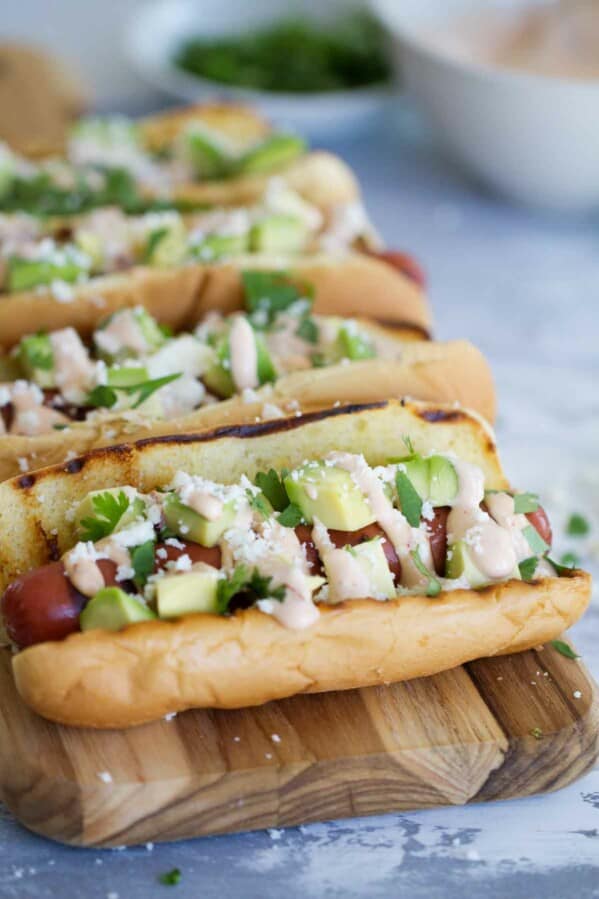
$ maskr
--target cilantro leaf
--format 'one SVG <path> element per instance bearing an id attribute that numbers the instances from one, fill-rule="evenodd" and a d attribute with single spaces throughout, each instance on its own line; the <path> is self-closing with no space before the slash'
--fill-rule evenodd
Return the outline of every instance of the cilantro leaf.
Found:
<path id="1" fill-rule="evenodd" d="M 233 572 L 230 577 L 219 580 L 217 590 L 217 606 L 219 614 L 225 614 L 228 610 L 229 605 L 233 598 L 245 588 L 251 576 L 248 568 L 244 565 L 238 565 Z"/>
<path id="2" fill-rule="evenodd" d="M 181 373 L 176 373 L 159 378 L 148 380 L 133 385 L 109 387 L 105 385 L 99 385 L 88 394 L 86 405 L 111 408 L 117 403 L 117 390 L 133 396 L 138 395 L 132 408 L 136 409 L 156 391 L 167 384 L 181 377 Z"/>
<path id="3" fill-rule="evenodd" d="M 590 524 L 585 517 L 577 513 L 571 515 L 568 521 L 566 529 L 568 535 L 575 536 L 584 536 L 588 534 L 590 530 Z"/>
<path id="4" fill-rule="evenodd" d="M 155 561 L 154 550 L 154 541 L 150 540 L 131 549 L 131 564 L 135 573 L 133 580 L 137 588 L 141 590 L 144 588 L 149 576 L 153 573 Z"/>
<path id="5" fill-rule="evenodd" d="M 514 495 L 514 512 L 518 514 L 522 513 L 523 514 L 534 512 L 539 508 L 539 499 L 537 495 L 532 493 L 522 493 Z"/>
<path id="6" fill-rule="evenodd" d="M 547 555 L 545 557 L 548 562 L 555 568 L 558 576 L 560 577 L 569 575 L 578 564 L 580 564 L 580 560 L 573 553 L 566 553 L 562 558 L 562 563 L 556 562 Z M 562 564 L 567 556 L 571 557 L 571 563 L 567 564 Z"/>
<path id="7" fill-rule="evenodd" d="M 549 545 L 545 542 L 533 525 L 528 525 L 522 529 L 522 533 L 528 543 L 530 548 L 535 555 L 542 555 L 550 549 Z"/>
<path id="8" fill-rule="evenodd" d="M 316 344 L 319 338 L 319 329 L 314 319 L 309 316 L 305 316 L 301 321 L 296 331 L 296 335 L 309 343 Z"/>
<path id="9" fill-rule="evenodd" d="M 574 652 L 574 651 L 568 644 L 561 640 L 557 640 L 550 641 L 550 645 L 558 652 L 565 657 L 569 659 L 574 660 L 579 658 L 578 654 Z"/>
<path id="10" fill-rule="evenodd" d="M 277 511 L 281 511 L 285 509 L 289 502 L 283 482 L 284 472 L 280 476 L 272 467 L 267 473 L 259 472 L 255 478 L 255 483 L 261 490 L 272 506 Z"/>
<path id="11" fill-rule="evenodd" d="M 282 526 L 294 528 L 303 522 L 303 514 L 300 508 L 295 503 L 291 503 L 278 515 L 278 521 Z"/>
<path id="12" fill-rule="evenodd" d="M 538 559 L 535 555 L 524 560 L 519 563 L 519 571 L 521 576 L 524 581 L 529 581 L 533 579 L 535 574 L 538 563 Z"/>
<path id="13" fill-rule="evenodd" d="M 245 308 L 255 320 L 255 324 L 260 324 L 267 327 L 272 324 L 277 315 L 285 311 L 294 303 L 311 295 L 312 289 L 304 284 L 301 290 L 292 282 L 287 273 L 279 271 L 242 271 L 242 279 L 245 295 Z"/>
<path id="14" fill-rule="evenodd" d="M 565 552 L 561 557 L 560 562 L 560 566 L 565 568 L 572 569 L 579 567 L 581 563 L 581 559 L 576 553 L 572 552 Z"/>
<path id="15" fill-rule="evenodd" d="M 406 447 L 408 452 L 411 456 L 415 455 L 415 451 L 412 440 L 408 435 L 403 435 L 402 439 Z"/>
<path id="16" fill-rule="evenodd" d="M 120 520 L 129 507 L 130 502 L 123 490 L 116 494 L 107 491 L 92 497 L 92 507 L 95 515 L 84 518 L 80 522 L 80 535 L 82 540 L 96 542 L 112 533 Z"/>
<path id="17" fill-rule="evenodd" d="M 271 598 L 282 602 L 285 597 L 285 589 L 282 585 L 275 588 L 269 587 L 273 579 L 269 576 L 263 576 L 255 568 L 247 587 L 255 594 L 257 598 Z"/>
<path id="18" fill-rule="evenodd" d="M 441 583 L 437 577 L 426 567 L 421 558 L 420 553 L 420 547 L 416 547 L 410 554 L 418 571 L 427 579 L 426 595 L 430 597 L 437 597 L 441 591 L 442 587 Z"/>
<path id="19" fill-rule="evenodd" d="M 396 474 L 396 483 L 401 510 L 411 527 L 419 527 L 423 504 L 420 496 L 413 486 L 411 481 L 404 472 L 398 471 Z"/>
<path id="20" fill-rule="evenodd" d="M 158 878 L 160 883 L 164 885 L 177 885 L 180 883 L 182 875 L 179 868 L 174 868 L 169 871 L 162 874 Z"/>

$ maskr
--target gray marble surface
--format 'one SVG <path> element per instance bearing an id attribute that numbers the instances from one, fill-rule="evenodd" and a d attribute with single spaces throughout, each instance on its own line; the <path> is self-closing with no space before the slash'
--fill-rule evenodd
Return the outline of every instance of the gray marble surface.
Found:
<path id="1" fill-rule="evenodd" d="M 358 170 L 372 215 L 390 245 L 408 248 L 422 260 L 429 274 L 438 336 L 445 338 L 468 336 L 487 353 L 495 370 L 500 400 L 498 435 L 505 467 L 515 485 L 541 492 L 552 515 L 558 550 L 577 549 L 596 572 L 599 553 L 599 356 L 599 222 L 554 220 L 509 206 L 478 191 L 438 154 L 413 118 L 405 114 L 394 139 L 379 137 L 337 147 Z M 0 818 L 0 898 L 5 899 L 79 899 L 151 899 L 165 895 L 206 899 L 233 896 L 261 899 L 340 897 L 435 899 L 467 896 L 558 899 L 599 897 L 599 771 L 598 767 L 579 782 L 555 794 L 525 800 L 319 824 L 300 828 L 197 840 L 172 845 L 103 852 L 66 849 L 25 832 L 6 814 Z M 596 603 L 572 634 L 588 665 L 599 679 L 599 608 Z M 585 512 L 595 529 L 581 545 L 565 537 L 563 524 L 571 511 Z M 161 886 L 156 877 L 176 865 L 183 876 L 178 887 Z"/>

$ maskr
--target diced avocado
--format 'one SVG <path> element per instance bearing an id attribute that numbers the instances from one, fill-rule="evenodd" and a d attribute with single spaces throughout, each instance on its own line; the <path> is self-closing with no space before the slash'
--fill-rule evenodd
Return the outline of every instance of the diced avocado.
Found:
<path id="1" fill-rule="evenodd" d="M 365 336 L 360 334 L 355 328 L 351 328 L 347 326 L 342 326 L 339 331 L 337 336 L 337 340 L 341 357 L 349 359 L 353 361 L 364 359 L 374 358 L 376 354 L 372 345 Z"/>
<path id="2" fill-rule="evenodd" d="M 457 495 L 459 487 L 459 482 L 457 473 L 455 468 L 449 460 L 442 456 L 437 455 L 433 455 L 426 460 L 428 464 L 429 474 L 429 480 L 428 499 L 434 507 L 450 505 Z"/>
<path id="3" fill-rule="evenodd" d="M 75 243 L 78 248 L 90 258 L 91 262 L 91 270 L 95 272 L 100 272 L 104 266 L 104 252 L 102 242 L 98 235 L 92 232 L 83 230 L 78 230 L 75 235 Z"/>
<path id="4" fill-rule="evenodd" d="M 416 455 L 407 459 L 401 463 L 405 466 L 405 472 L 415 490 L 423 501 L 428 499 L 429 483 L 429 470 L 427 462 L 423 457 Z"/>
<path id="5" fill-rule="evenodd" d="M 264 173 L 285 166 L 305 152 L 306 144 L 304 140 L 294 135 L 282 133 L 274 133 L 252 147 L 241 156 L 237 163 L 237 170 L 244 174 Z"/>
<path id="6" fill-rule="evenodd" d="M 145 264 L 158 267 L 173 267 L 182 263 L 189 253 L 187 233 L 182 220 L 176 219 L 163 227 L 159 227 L 148 234 L 143 253 L 143 260 Z"/>
<path id="7" fill-rule="evenodd" d="M 39 333 L 34 335 L 28 335 L 20 341 L 17 352 L 17 359 L 26 378 L 34 382 L 43 388 L 51 388 L 55 386 L 54 356 L 49 334 Z"/>
<path id="8" fill-rule="evenodd" d="M 448 546 L 446 562 L 446 577 L 452 579 L 464 577 L 469 585 L 474 588 L 484 586 L 490 582 L 489 578 L 483 574 L 474 562 L 470 548 L 462 539 Z"/>
<path id="9" fill-rule="evenodd" d="M 103 536 L 122 530 L 132 524 L 144 514 L 145 504 L 140 496 L 130 496 L 130 491 L 125 492 L 120 486 L 103 490 L 90 491 L 77 507 L 74 516 L 74 520 L 78 537 L 89 531 L 89 525 L 92 520 L 97 520 L 103 528 Z"/>
<path id="10" fill-rule="evenodd" d="M 249 247 L 247 234 L 235 235 L 229 235 L 209 234 L 202 241 L 191 248 L 192 255 L 202 261 L 209 262 L 245 253 Z"/>
<path id="11" fill-rule="evenodd" d="M 148 371 L 145 367 L 131 366 L 116 366 L 107 369 L 107 382 L 110 387 L 128 387 L 139 384 L 149 379 Z"/>
<path id="12" fill-rule="evenodd" d="M 372 592 L 368 595 L 378 599 L 383 598 L 388 599 L 397 595 L 392 575 L 380 539 L 373 539 L 354 546 L 348 550 L 358 561 L 363 570 L 367 573 L 371 584 Z"/>
<path id="13" fill-rule="evenodd" d="M 199 123 L 194 123 L 185 133 L 182 138 L 183 144 L 183 153 L 186 159 L 190 164 L 196 177 L 203 179 L 226 177 L 231 173 L 234 163 L 234 155 L 232 149 L 222 135 Z"/>
<path id="14" fill-rule="evenodd" d="M 86 605 L 80 616 L 80 627 L 82 631 L 101 629 L 112 631 L 118 631 L 131 624 L 156 619 L 156 614 L 138 599 L 126 593 L 118 587 L 104 587 Z"/>
<path id="15" fill-rule="evenodd" d="M 209 520 L 182 502 L 176 493 L 169 493 L 165 499 L 163 509 L 167 527 L 183 538 L 207 547 L 214 547 L 224 532 L 232 525 L 235 515 L 232 503 L 225 503 L 221 516 L 214 520 Z"/>
<path id="16" fill-rule="evenodd" d="M 228 398 L 237 391 L 231 373 L 231 361 L 229 336 L 219 338 L 215 347 L 216 357 L 214 363 L 207 368 L 202 377 L 205 384 L 210 391 L 223 398 Z M 254 331 L 254 335 L 256 343 L 257 359 L 257 377 L 260 385 L 275 381 L 277 376 L 276 370 L 269 352 L 261 336 Z"/>
<path id="17" fill-rule="evenodd" d="M 284 484 L 289 500 L 300 508 L 305 519 L 310 524 L 316 517 L 328 528 L 347 531 L 354 531 L 373 523 L 376 518 L 363 494 L 348 472 L 343 469 L 317 462 L 310 462 L 285 477 Z"/>
<path id="18" fill-rule="evenodd" d="M 13 256 L 8 261 L 7 290 L 11 292 L 25 291 L 40 286 L 50 284 L 54 281 L 75 282 L 80 276 L 88 273 L 89 265 L 82 264 L 82 260 L 76 260 L 66 254 L 59 262 L 46 259 L 31 260 Z"/>
<path id="19" fill-rule="evenodd" d="M 294 253 L 299 252 L 305 247 L 308 234 L 306 227 L 300 218 L 289 215 L 278 214 L 269 216 L 254 224 L 250 230 L 249 243 L 251 252 L 272 253 Z"/>
<path id="20" fill-rule="evenodd" d="M 199 564 L 190 571 L 185 573 L 168 575 L 160 579 L 157 583 L 157 610 L 160 618 L 174 618 L 193 613 L 218 613 L 217 591 L 219 578 L 219 571 L 211 566 Z"/>

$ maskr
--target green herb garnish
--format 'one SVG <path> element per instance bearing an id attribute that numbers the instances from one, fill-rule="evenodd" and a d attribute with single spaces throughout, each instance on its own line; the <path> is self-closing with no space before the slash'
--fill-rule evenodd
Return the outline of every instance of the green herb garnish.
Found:
<path id="1" fill-rule="evenodd" d="M 262 492 L 256 493 L 255 494 L 248 490 L 247 495 L 250 507 L 260 514 L 261 514 L 263 518 L 268 518 L 272 511 L 270 504 Z"/>
<path id="2" fill-rule="evenodd" d="M 296 335 L 307 342 L 314 344 L 318 343 L 319 335 L 318 327 L 314 319 L 309 316 L 305 316 L 301 321 L 296 331 Z"/>
<path id="3" fill-rule="evenodd" d="M 531 513 L 537 511 L 539 507 L 539 499 L 537 495 L 532 493 L 522 493 L 514 495 L 514 513 L 521 514 Z"/>
<path id="4" fill-rule="evenodd" d="M 550 641 L 550 645 L 558 652 L 565 657 L 569 659 L 574 660 L 578 659 L 579 657 L 569 645 L 563 641 L 555 639 L 557 640 Z"/>
<path id="5" fill-rule="evenodd" d="M 301 510 L 298 505 L 291 503 L 278 515 L 278 521 L 282 526 L 294 528 L 303 522 L 303 515 Z"/>
<path id="6" fill-rule="evenodd" d="M 530 735 L 534 737 L 536 740 L 540 740 L 543 738 L 544 734 L 541 728 L 537 727 L 535 727 L 530 730 Z"/>
<path id="7" fill-rule="evenodd" d="M 117 402 L 118 398 L 117 391 L 123 392 L 129 395 L 139 395 L 131 408 L 136 409 L 156 391 L 162 387 L 181 377 L 181 373 L 177 373 L 158 378 L 144 381 L 133 385 L 109 387 L 105 385 L 99 385 L 89 393 L 86 403 L 90 406 L 112 408 Z"/>
<path id="8" fill-rule="evenodd" d="M 408 435 L 403 435 L 402 440 L 410 456 L 416 455 L 413 443 L 411 439 Z M 402 461 L 397 459 L 396 461 Z"/>
<path id="9" fill-rule="evenodd" d="M 404 472 L 398 471 L 396 474 L 396 484 L 399 500 L 401 510 L 411 527 L 418 527 L 420 523 L 423 502 L 420 496 L 413 486 L 411 481 Z"/>
<path id="10" fill-rule="evenodd" d="M 576 553 L 572 552 L 565 552 L 560 559 L 560 567 L 569 568 L 569 569 L 578 568 L 581 563 L 581 559 Z"/>
<path id="11" fill-rule="evenodd" d="M 242 278 L 245 294 L 245 306 L 254 327 L 269 327 L 280 313 L 284 312 L 293 304 L 302 299 L 310 299 L 313 291 L 308 285 L 303 285 L 302 291 L 291 281 L 287 273 L 278 271 L 242 271 Z"/>
<path id="12" fill-rule="evenodd" d="M 180 883 L 182 876 L 181 872 L 179 868 L 174 868 L 160 875 L 158 879 L 161 884 L 170 886 L 171 885 L 177 885 Z"/>
<path id="13" fill-rule="evenodd" d="M 116 494 L 107 491 L 92 497 L 92 506 L 95 514 L 81 520 L 80 524 L 81 534 L 81 540 L 96 542 L 111 534 L 129 507 L 130 501 L 123 490 Z"/>
<path id="14" fill-rule="evenodd" d="M 146 542 L 131 549 L 131 565 L 135 572 L 133 580 L 137 588 L 141 590 L 144 588 L 149 577 L 153 573 L 155 561 L 154 551 L 155 545 L 153 539 Z"/>
<path id="15" fill-rule="evenodd" d="M 247 566 L 242 564 L 237 566 L 230 577 L 219 581 L 217 589 L 217 606 L 220 614 L 226 614 L 233 598 L 243 593 L 249 593 L 256 599 L 272 598 L 280 601 L 284 600 L 285 590 L 283 586 L 273 588 L 269 587 L 273 578 L 266 576 L 262 576 L 256 568 L 251 573 Z"/>
<path id="16" fill-rule="evenodd" d="M 533 525 L 528 525 L 522 529 L 522 533 L 528 543 L 530 548 L 534 554 L 539 556 L 545 554 L 550 548 L 548 544 L 543 539 Z"/>
<path id="17" fill-rule="evenodd" d="M 160 228 L 151 232 L 148 238 L 143 254 L 143 262 L 151 262 L 155 250 L 162 240 L 169 232 L 169 228 Z"/>
<path id="18" fill-rule="evenodd" d="M 416 547 L 410 554 L 418 571 L 427 579 L 426 595 L 430 597 L 437 597 L 441 591 L 442 587 L 441 583 L 437 577 L 429 570 L 423 562 L 420 555 L 420 547 Z"/>
<path id="19" fill-rule="evenodd" d="M 275 511 L 283 511 L 289 505 L 289 500 L 283 483 L 283 479 L 288 472 L 284 471 L 279 475 L 274 469 L 270 469 L 268 473 L 260 472 L 255 476 L 255 483 L 260 489 Z"/>
<path id="20" fill-rule="evenodd" d="M 568 535 L 575 536 L 584 536 L 588 534 L 590 530 L 590 525 L 587 519 L 580 514 L 575 513 L 571 515 L 568 521 L 566 529 Z"/>
<path id="21" fill-rule="evenodd" d="M 524 581 L 529 581 L 533 579 L 538 565 L 538 559 L 536 556 L 532 556 L 519 563 L 519 571 L 521 576 Z"/>

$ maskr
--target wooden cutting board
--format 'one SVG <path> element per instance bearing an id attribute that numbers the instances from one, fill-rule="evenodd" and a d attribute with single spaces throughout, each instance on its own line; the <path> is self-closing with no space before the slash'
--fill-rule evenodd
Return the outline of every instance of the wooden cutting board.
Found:
<path id="1" fill-rule="evenodd" d="M 267 827 L 278 827 L 334 818 L 522 796 L 562 787 L 583 774 L 594 762 L 599 748 L 599 705 L 596 688 L 583 666 L 548 647 L 512 656 L 482 660 L 430 678 L 385 687 L 293 698 L 252 709 L 225 712 L 197 711 L 127 731 L 98 732 L 55 726 L 29 712 L 15 693 L 10 672 L 10 652 L 0 650 L 0 784 L 4 800 L 17 819 L 32 830 L 62 842 L 85 846 L 116 846 Z"/>

